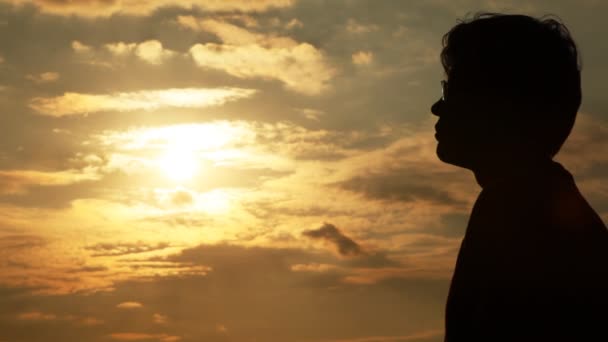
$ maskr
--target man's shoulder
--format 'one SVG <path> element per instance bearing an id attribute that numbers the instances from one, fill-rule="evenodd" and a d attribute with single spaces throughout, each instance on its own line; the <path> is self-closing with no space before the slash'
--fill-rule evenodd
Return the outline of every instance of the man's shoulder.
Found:
<path id="1" fill-rule="evenodd" d="M 525 237 L 527 241 L 544 244 L 556 239 L 567 241 L 580 239 L 585 240 L 598 238 L 603 240 L 608 234 L 605 224 L 581 194 L 569 173 L 560 173 L 540 179 L 529 179 L 502 184 L 501 186 L 483 190 L 479 196 L 472 213 L 470 223 L 474 231 L 484 230 L 484 234 L 492 234 L 498 239 L 506 239 L 523 244 L 527 243 L 520 238 Z"/>
<path id="2" fill-rule="evenodd" d="M 472 230 L 485 237 L 488 242 L 492 242 L 496 249 L 504 252 L 506 247 L 510 256 L 521 254 L 524 260 L 541 260 L 541 254 L 550 259 L 557 260 L 597 259 L 596 261 L 608 266 L 608 253 L 608 230 L 603 222 L 578 189 L 572 177 L 553 177 L 535 182 L 515 183 L 482 191 L 471 216 Z"/>
<path id="3" fill-rule="evenodd" d="M 490 188 L 484 188 L 480 194 L 476 206 L 487 211 L 493 211 L 497 217 L 505 216 L 510 218 L 517 214 L 524 214 L 530 218 L 547 215 L 561 209 L 591 209 L 578 189 L 571 174 L 559 165 L 549 173 L 530 177 L 515 178 Z"/>

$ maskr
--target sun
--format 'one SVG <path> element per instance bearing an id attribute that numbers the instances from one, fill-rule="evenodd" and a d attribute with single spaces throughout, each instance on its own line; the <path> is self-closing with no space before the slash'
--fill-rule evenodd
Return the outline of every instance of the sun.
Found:
<path id="1" fill-rule="evenodd" d="M 202 166 L 213 166 L 228 163 L 232 160 L 247 158 L 246 153 L 233 146 L 241 141 L 247 141 L 255 136 L 249 128 L 240 123 L 218 122 L 211 122 L 203 124 L 182 124 L 136 130 L 122 136 L 116 136 L 116 141 L 121 143 L 123 149 L 130 151 L 140 151 L 151 158 L 145 158 L 148 165 L 152 166 L 162 177 L 178 183 L 184 183 L 190 181 L 200 173 Z"/>
<path id="2" fill-rule="evenodd" d="M 168 147 L 165 152 L 158 160 L 159 168 L 162 170 L 166 177 L 174 181 L 181 182 L 190 180 L 196 175 L 199 170 L 199 161 L 194 151 L 184 150 L 177 147 Z"/>

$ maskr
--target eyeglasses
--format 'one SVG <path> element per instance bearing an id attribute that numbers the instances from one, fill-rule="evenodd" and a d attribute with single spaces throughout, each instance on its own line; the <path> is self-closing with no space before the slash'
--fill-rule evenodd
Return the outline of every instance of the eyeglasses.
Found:
<path id="1" fill-rule="evenodd" d="M 442 92 L 441 100 L 445 102 L 446 100 L 447 102 L 448 94 L 448 83 L 446 80 L 442 80 L 441 82 Z"/>

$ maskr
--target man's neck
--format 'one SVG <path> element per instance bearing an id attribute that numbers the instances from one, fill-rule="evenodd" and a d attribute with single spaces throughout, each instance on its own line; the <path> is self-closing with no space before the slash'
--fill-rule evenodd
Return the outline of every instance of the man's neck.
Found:
<path id="1" fill-rule="evenodd" d="M 542 175 L 543 170 L 546 170 L 548 166 L 552 164 L 551 158 L 544 157 L 520 156 L 516 158 L 504 158 L 486 161 L 473 169 L 477 183 L 483 188 L 487 188 L 496 184 L 515 181 L 524 177 L 533 177 L 538 175 Z"/>

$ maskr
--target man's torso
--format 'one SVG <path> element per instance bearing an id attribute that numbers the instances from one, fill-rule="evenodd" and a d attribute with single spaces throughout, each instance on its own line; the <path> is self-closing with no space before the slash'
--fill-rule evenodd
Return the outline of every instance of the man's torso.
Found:
<path id="1" fill-rule="evenodd" d="M 597 329 L 600 321 L 608 322 L 607 306 L 608 276 L 608 231 L 598 216 L 579 193 L 570 174 L 555 162 L 545 174 L 516 179 L 484 189 L 475 204 L 459 254 L 446 306 L 446 341 L 450 342 L 486 339 L 500 341 L 546 338 L 563 338 L 586 327 L 588 333 Z"/>

